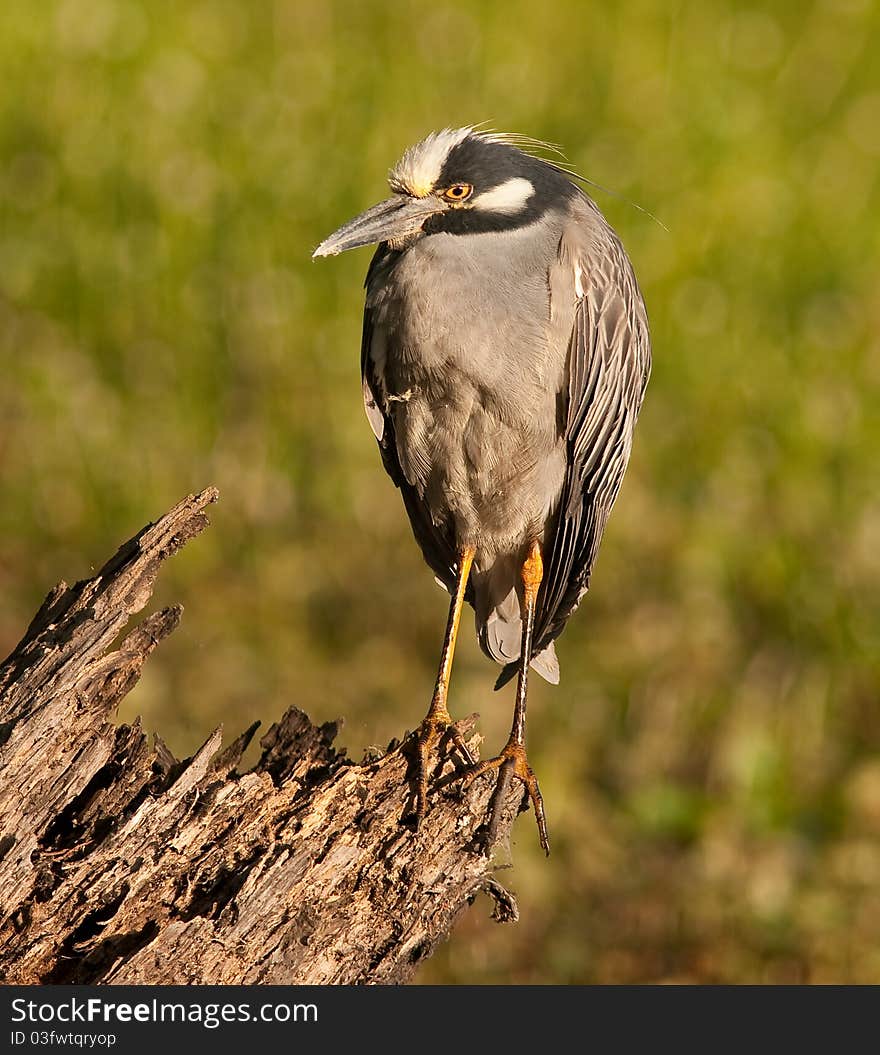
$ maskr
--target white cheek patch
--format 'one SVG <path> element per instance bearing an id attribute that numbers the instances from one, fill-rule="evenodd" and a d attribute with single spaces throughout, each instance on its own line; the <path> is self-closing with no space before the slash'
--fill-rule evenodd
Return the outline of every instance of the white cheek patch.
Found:
<path id="1" fill-rule="evenodd" d="M 481 194 L 473 199 L 473 208 L 497 213 L 510 214 L 518 212 L 535 193 L 535 188 L 529 180 L 521 177 L 515 177 L 492 189 Z"/>

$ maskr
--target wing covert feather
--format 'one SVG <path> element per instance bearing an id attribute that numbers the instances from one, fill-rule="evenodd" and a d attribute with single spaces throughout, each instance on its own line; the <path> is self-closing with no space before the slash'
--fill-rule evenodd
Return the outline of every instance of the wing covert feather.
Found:
<path id="1" fill-rule="evenodd" d="M 608 516 L 619 491 L 631 451 L 632 437 L 650 371 L 650 346 L 645 309 L 631 266 L 619 241 L 610 233 L 605 240 L 573 254 L 560 249 L 573 265 L 578 298 L 568 351 L 568 411 L 566 420 L 567 468 L 541 594 L 536 629 L 536 653 L 544 649 L 559 635 L 589 585 L 590 576 Z"/>

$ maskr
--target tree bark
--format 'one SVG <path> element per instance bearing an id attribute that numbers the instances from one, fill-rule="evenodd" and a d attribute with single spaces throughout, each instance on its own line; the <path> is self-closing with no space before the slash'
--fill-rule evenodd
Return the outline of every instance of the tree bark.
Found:
<path id="1" fill-rule="evenodd" d="M 412 825 L 413 776 L 407 750 L 392 742 L 387 753 L 355 764 L 333 748 L 336 722 L 317 728 L 294 706 L 261 738 L 262 757 L 249 772 L 236 769 L 256 724 L 223 748 L 217 728 L 193 757 L 179 762 L 157 736 L 151 747 L 139 723 L 116 726 L 111 719 L 119 702 L 137 681 L 146 658 L 180 621 L 179 605 L 150 614 L 117 644 L 131 617 L 146 607 L 161 563 L 208 526 L 205 510 L 218 496 L 210 489 L 187 498 L 132 539 L 91 579 L 52 590 L 22 640 L 0 669 L 0 977 L 5 983 L 170 984 L 304 983 L 404 983 L 481 889 L 491 894 L 497 919 L 517 919 L 516 904 L 492 876 L 492 864 L 479 840 L 495 780 L 481 777 L 463 796 L 456 790 L 454 761 L 444 749 L 441 771 L 434 775 L 429 811 L 417 832 Z M 505 799 L 503 840 L 523 800 L 519 785 Z"/>

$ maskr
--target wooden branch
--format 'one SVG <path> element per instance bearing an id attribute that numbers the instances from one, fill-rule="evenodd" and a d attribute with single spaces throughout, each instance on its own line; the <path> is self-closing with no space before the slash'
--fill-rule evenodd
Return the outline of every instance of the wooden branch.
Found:
<path id="1" fill-rule="evenodd" d="M 406 981 L 481 889 L 493 898 L 498 919 L 517 919 L 515 902 L 496 881 L 479 839 L 494 781 L 481 777 L 463 797 L 449 783 L 455 769 L 447 756 L 433 783 L 428 814 L 417 833 L 411 826 L 412 780 L 407 754 L 392 743 L 385 755 L 354 764 L 332 747 L 337 724 L 315 727 L 294 707 L 266 732 L 258 765 L 241 774 L 236 769 L 256 724 L 223 749 L 217 728 L 192 758 L 178 762 L 157 736 L 151 748 L 139 724 L 115 726 L 111 719 L 119 702 L 137 681 L 146 658 L 180 621 L 180 606 L 151 614 L 114 647 L 132 616 L 147 605 L 161 563 L 207 526 L 206 508 L 217 499 L 216 489 L 186 499 L 130 541 L 90 580 L 52 590 L 16 649 L 0 668 L 0 979 L 6 983 L 199 983 L 394 983 Z M 517 786 L 505 801 L 504 840 L 523 799 Z"/>

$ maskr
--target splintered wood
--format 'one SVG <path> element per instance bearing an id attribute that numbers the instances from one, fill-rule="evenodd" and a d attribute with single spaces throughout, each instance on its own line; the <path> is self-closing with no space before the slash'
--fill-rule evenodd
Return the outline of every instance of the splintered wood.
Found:
<path id="1" fill-rule="evenodd" d="M 261 740 L 262 757 L 249 772 L 236 769 L 257 725 L 245 731 L 225 748 L 218 728 L 193 757 L 179 762 L 157 736 L 151 745 L 139 724 L 115 725 L 116 705 L 134 685 L 149 654 L 180 622 L 179 606 L 155 612 L 122 637 L 132 616 L 147 606 L 160 565 L 208 525 L 205 509 L 218 498 L 215 488 L 187 498 L 124 545 L 92 579 L 52 590 L 18 646 L 0 668 L 0 979 L 3 983 L 174 984 L 381 984 L 405 982 L 481 889 L 494 901 L 496 919 L 517 919 L 516 903 L 497 881 L 480 840 L 494 781 L 483 777 L 461 796 L 450 754 L 432 778 L 428 812 L 417 833 L 412 826 L 414 767 L 408 750 L 392 744 L 386 754 L 356 764 L 334 749 L 335 722 L 316 728 L 302 711 L 292 706 Z M 503 842 L 523 799 L 518 784 L 505 804 Z"/>

